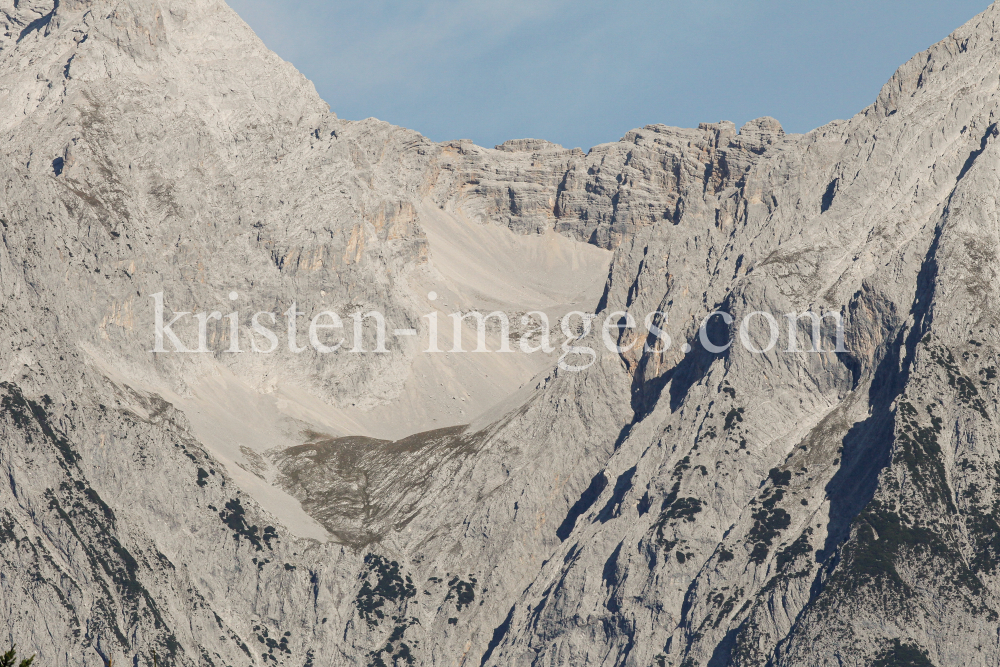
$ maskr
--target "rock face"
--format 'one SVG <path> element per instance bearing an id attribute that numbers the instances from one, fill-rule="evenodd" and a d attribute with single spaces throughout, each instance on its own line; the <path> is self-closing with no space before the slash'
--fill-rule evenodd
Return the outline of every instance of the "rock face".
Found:
<path id="1" fill-rule="evenodd" d="M 379 121 L 338 120 L 295 69 L 271 54 L 229 8 L 215 0 L 0 2 L 0 293 L 0 614 L 7 638 L 45 665 L 125 664 L 198 665 L 884 665 L 995 665 L 1000 658 L 1000 482 L 997 291 L 1000 44 L 995 6 L 902 67 L 861 114 L 802 135 L 786 135 L 774 119 L 703 124 L 696 131 L 651 125 L 585 153 L 529 138 L 486 149 L 463 141 L 440 144 Z M 587 338 L 598 358 L 582 373 L 557 367 L 558 355 L 425 355 L 415 336 L 373 354 L 374 334 L 351 337 L 340 353 L 256 352 L 248 311 L 288 312 L 335 310 L 352 334 L 351 314 L 379 310 L 392 326 L 428 334 L 428 310 L 581 311 L 606 315 L 662 313 L 673 344 L 661 353 L 635 329 L 619 329 L 620 354 L 605 351 L 598 327 Z M 777 347 L 760 354 L 738 343 L 719 353 L 712 348 L 751 312 L 800 313 L 839 313 L 845 323 L 843 352 L 826 325 L 813 353 L 805 320 L 792 346 L 782 318 Z M 180 320 L 174 331 L 194 353 L 153 353 L 155 298 L 167 309 L 220 315 Z M 697 327 L 714 310 L 736 316 L 728 330 L 717 315 L 707 345 Z M 235 339 L 225 314 L 239 308 Z"/>

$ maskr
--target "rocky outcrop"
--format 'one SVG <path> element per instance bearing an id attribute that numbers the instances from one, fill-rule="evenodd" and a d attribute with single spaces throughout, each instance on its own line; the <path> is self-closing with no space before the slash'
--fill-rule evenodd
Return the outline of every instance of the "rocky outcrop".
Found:
<path id="1" fill-rule="evenodd" d="M 579 149 L 567 150 L 553 143 L 531 139 L 509 141 L 490 151 L 465 142 L 445 144 L 438 163 L 435 198 L 451 204 L 476 220 L 503 224 L 520 233 L 538 233 L 548 228 L 584 242 L 612 249 L 633 238 L 642 228 L 665 224 L 679 224 L 686 212 L 694 218 L 714 214 L 704 208 L 718 203 L 704 199 L 740 186 L 741 179 L 765 148 L 783 142 L 785 134 L 776 119 L 764 118 L 747 123 L 738 133 L 732 122 L 703 123 L 696 131 L 653 125 L 628 133 L 620 142 L 595 147 L 585 154 Z M 716 224 L 724 224 L 735 212 L 724 213 L 715 208 Z"/>
<path id="2" fill-rule="evenodd" d="M 464 141 L 441 144 L 379 121 L 344 122 L 329 111 L 306 80 L 266 49 L 226 5 L 210 0 L 110 3 L 97 1 L 0 3 L 0 117 L 4 162 L 0 200 L 0 466 L 6 481 L 0 494 L 0 617 L 22 652 L 38 652 L 37 664 L 84 665 L 101 659 L 163 665 L 648 665 L 989 664 L 996 662 L 998 492 L 996 329 L 998 72 L 996 6 L 905 65 L 857 117 L 789 136 L 773 118 L 679 129 L 654 124 L 586 152 L 528 138 L 485 149 Z M 471 368 L 446 354 L 430 362 L 414 339 L 378 354 L 292 353 L 283 339 L 272 355 L 252 353 L 247 311 L 287 312 L 293 301 L 300 313 L 336 310 L 344 315 L 378 309 L 392 324 L 426 333 L 426 309 L 486 307 L 523 311 L 569 305 L 601 316 L 659 312 L 673 343 L 661 352 L 641 329 L 620 328 L 621 352 L 605 352 L 599 326 L 588 337 L 599 357 L 582 373 L 502 354 Z M 152 354 L 155 293 L 173 310 L 206 311 L 202 354 Z M 503 390 L 489 409 L 434 411 L 405 437 L 377 437 L 369 415 L 418 414 L 421 401 L 455 401 L 473 378 Z M 714 349 L 755 310 L 779 315 L 779 344 L 760 354 L 741 344 Z M 845 322 L 843 351 L 828 321 L 817 341 L 803 319 L 790 339 L 784 313 L 838 313 Z M 199 344 L 198 319 L 191 315 L 175 331 L 192 348 Z M 705 345 L 698 326 L 714 310 L 734 314 L 731 326 L 716 316 Z M 759 316 L 746 333 L 761 348 L 769 331 Z M 572 290 L 576 281 L 604 283 L 603 294 Z M 517 269 L 487 267 L 534 251 Z M 229 309 L 244 314 L 232 340 Z"/>

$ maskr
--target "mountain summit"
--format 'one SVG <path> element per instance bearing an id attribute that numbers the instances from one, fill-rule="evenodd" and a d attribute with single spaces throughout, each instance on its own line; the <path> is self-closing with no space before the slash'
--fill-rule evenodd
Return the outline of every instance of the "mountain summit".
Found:
<path id="1" fill-rule="evenodd" d="M 0 619 L 22 654 L 38 653 L 35 664 L 464 666 L 995 665 L 1000 658 L 1000 519 L 998 239 L 1000 46 L 996 5 L 902 67 L 862 113 L 802 135 L 786 134 L 776 119 L 701 124 L 696 130 L 650 125 L 584 153 L 537 139 L 513 140 L 489 150 L 462 140 L 440 144 L 378 120 L 339 120 L 300 73 L 268 51 L 231 9 L 213 0 L 0 0 L 0 293 Z M 537 341 L 519 327 L 544 312 L 553 331 L 592 351 L 588 364 L 569 364 L 563 352 L 458 352 L 498 344 L 504 330 L 459 314 L 506 313 L 522 342 Z M 384 318 L 390 340 L 380 346 L 369 312 Z M 561 331 L 556 319 L 572 311 L 577 323 Z"/>

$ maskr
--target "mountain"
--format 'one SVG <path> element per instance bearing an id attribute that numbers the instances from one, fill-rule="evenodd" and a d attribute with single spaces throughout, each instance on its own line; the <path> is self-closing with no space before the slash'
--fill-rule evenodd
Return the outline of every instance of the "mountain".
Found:
<path id="1" fill-rule="evenodd" d="M 862 113 L 802 135 L 786 134 L 772 118 L 681 129 L 652 124 L 586 152 L 528 138 L 485 149 L 463 140 L 440 144 L 383 122 L 338 120 L 304 77 L 267 50 L 226 4 L 213 0 L 0 0 L 0 293 L 0 615 L 7 639 L 42 664 L 227 665 L 621 665 L 993 665 L 1000 659 L 1000 572 L 997 328 L 999 8 L 995 5 L 901 68 Z M 598 316 L 577 344 L 595 352 L 579 372 L 561 353 L 448 352 L 456 342 L 449 313 L 506 312 L 519 335 L 530 311 L 547 313 L 555 341 L 567 311 Z M 307 333 L 311 316 L 328 311 L 341 316 L 345 347 L 325 354 Z M 839 314 L 844 329 L 799 319 L 789 341 L 787 313 Z M 649 313 L 672 340 L 668 349 L 640 325 Z M 384 316 L 391 339 L 380 349 L 369 311 Z M 436 313 L 442 352 L 425 353 Z M 483 336 L 494 351 L 502 334 L 492 319 Z M 767 315 L 775 317 L 777 343 L 766 352 Z M 468 319 L 460 331 L 469 351 L 478 331 Z M 274 342 L 252 325 L 257 311 Z"/>

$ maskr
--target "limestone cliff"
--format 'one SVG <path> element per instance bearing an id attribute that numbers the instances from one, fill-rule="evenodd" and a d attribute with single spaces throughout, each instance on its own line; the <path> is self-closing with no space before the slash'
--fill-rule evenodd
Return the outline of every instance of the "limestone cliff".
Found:
<path id="1" fill-rule="evenodd" d="M 869 108 L 806 134 L 787 135 L 773 118 L 679 129 L 653 124 L 583 153 L 533 138 L 486 149 L 461 141 L 440 144 L 377 120 L 343 121 L 330 112 L 307 80 L 268 51 L 228 6 L 214 0 L 0 0 L 0 443 L 0 618 L 6 637 L 45 665 L 125 664 L 166 665 L 678 665 L 994 665 L 1000 657 L 1000 484 L 997 274 L 998 252 L 1000 8 L 994 6 L 901 68 Z M 599 327 L 590 334 L 597 362 L 579 374 L 557 368 L 558 355 L 424 354 L 425 314 L 480 309 L 523 312 L 664 313 L 673 345 L 661 354 L 635 329 L 620 329 L 621 354 L 605 351 Z M 253 352 L 249 312 L 286 313 L 292 304 L 301 312 L 363 313 L 377 309 L 397 329 L 417 331 L 379 353 Z M 781 343 L 762 355 L 738 344 L 716 353 L 699 338 L 698 325 L 713 310 L 739 318 L 727 329 L 717 317 L 712 337 L 736 336 L 741 316 L 800 312 L 839 313 L 845 324 L 844 352 L 827 326 L 812 353 L 805 321 L 793 352 L 782 320 Z M 219 311 L 204 323 L 204 354 L 153 353 L 155 293 L 174 311 Z M 175 328 L 189 347 L 199 345 L 199 323 L 192 314 Z M 225 314 L 239 312 L 236 341 Z"/>

